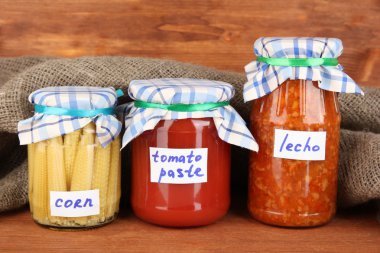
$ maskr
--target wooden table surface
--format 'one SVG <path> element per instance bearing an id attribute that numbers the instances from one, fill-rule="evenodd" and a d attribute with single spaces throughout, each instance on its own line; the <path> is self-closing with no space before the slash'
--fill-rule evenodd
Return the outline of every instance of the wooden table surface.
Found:
<path id="1" fill-rule="evenodd" d="M 345 213 L 341 213 L 329 224 L 321 227 L 308 229 L 288 229 L 264 225 L 251 219 L 245 209 L 245 202 L 241 200 L 233 206 L 230 212 L 226 217 L 215 224 L 205 227 L 186 229 L 163 228 L 145 223 L 133 216 L 130 212 L 123 210 L 120 217 L 114 222 L 106 226 L 88 231 L 70 232 L 54 231 L 36 225 L 32 220 L 28 210 L 24 209 L 16 212 L 11 212 L 0 216 L 0 252 L 73 252 L 152 252 L 156 253 L 183 252 L 195 252 L 199 253 L 208 252 L 226 253 L 255 252 L 293 252 L 308 253 L 313 252 L 380 253 L 380 223 L 376 221 L 374 209 L 368 206 L 355 209 Z"/>

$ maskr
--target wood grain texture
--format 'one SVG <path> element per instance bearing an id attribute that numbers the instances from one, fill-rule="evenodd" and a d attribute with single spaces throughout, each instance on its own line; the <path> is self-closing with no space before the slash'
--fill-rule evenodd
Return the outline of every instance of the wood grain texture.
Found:
<path id="1" fill-rule="evenodd" d="M 220 253 L 267 252 L 290 252 L 294 253 L 317 252 L 327 252 L 331 253 L 340 252 L 350 253 L 355 252 L 376 253 L 380 252 L 380 223 L 376 222 L 374 213 L 368 208 L 338 215 L 332 222 L 323 227 L 308 229 L 287 229 L 264 225 L 251 219 L 245 210 L 245 203 L 242 201 L 233 207 L 231 212 L 223 219 L 215 224 L 204 227 L 188 229 L 179 229 L 163 228 L 145 223 L 123 210 L 120 218 L 113 223 L 98 229 L 78 232 L 70 232 L 52 231 L 34 224 L 27 210 L 0 215 L 0 252 L 12 253 L 33 252 L 142 252 L 146 253 L 195 252 L 199 253 L 210 252 Z"/>
<path id="2" fill-rule="evenodd" d="M 204 65 L 226 70 L 243 71 L 243 66 L 253 59 L 252 45 L 255 39 L 261 36 L 318 36 L 337 37 L 343 40 L 345 48 L 344 53 L 340 60 L 349 75 L 362 84 L 380 87 L 380 72 L 375 69 L 380 63 L 380 0 L 289 0 L 285 1 L 271 0 L 264 1 L 252 0 L 205 0 L 201 1 L 181 0 L 162 0 L 158 1 L 140 0 L 130 0 L 126 1 L 114 0 L 103 1 L 87 0 L 78 1 L 70 0 L 50 1 L 46 0 L 38 1 L 0 0 L 0 56 L 45 55 L 72 57 L 87 55 L 123 55 L 167 58 Z"/>

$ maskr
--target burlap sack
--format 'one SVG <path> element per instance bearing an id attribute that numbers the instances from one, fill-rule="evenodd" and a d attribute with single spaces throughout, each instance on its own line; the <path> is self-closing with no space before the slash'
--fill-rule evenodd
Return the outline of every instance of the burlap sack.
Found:
<path id="1" fill-rule="evenodd" d="M 23 205 L 27 202 L 27 169 L 25 148 L 19 146 L 18 135 L 14 133 L 0 132 L 0 212 L 17 208 Z M 26 57 L 22 58 L 18 58 L 0 59 L 0 97 L 7 91 L 1 87 L 9 80 L 14 77 L 19 73 L 30 67 L 48 60 L 50 58 L 38 57 Z"/>
<path id="2" fill-rule="evenodd" d="M 342 122 L 341 127 L 347 129 L 363 131 L 370 131 L 376 133 L 380 133 L 380 89 L 370 88 L 364 88 L 365 96 L 354 96 L 351 94 L 340 94 L 339 99 L 342 117 Z"/>
<path id="3" fill-rule="evenodd" d="M 17 131 L 16 127 L 19 120 L 32 116 L 32 107 L 27 100 L 27 96 L 33 91 L 42 87 L 72 85 L 101 86 L 112 86 L 126 90 L 129 82 L 134 79 L 141 79 L 171 77 L 180 77 L 201 78 L 226 81 L 236 86 L 237 91 L 232 104 L 246 120 L 249 113 L 249 105 L 243 103 L 242 94 L 242 85 L 245 81 L 244 75 L 235 73 L 214 70 L 209 68 L 171 61 L 152 59 L 121 57 L 84 57 L 75 59 L 27 58 L 0 59 L 0 130 L 1 134 L 0 157 L 5 159 L 0 159 L 0 211 L 9 210 L 24 205 L 27 201 L 27 180 L 25 147 L 18 147 L 16 135 Z M 348 206 L 364 202 L 373 199 L 380 198 L 380 180 L 378 135 L 373 133 L 342 131 L 342 136 L 340 172 L 340 197 L 344 206 Z M 373 89 L 364 89 L 367 94 L 364 98 L 354 95 L 342 96 L 340 100 L 342 111 L 342 125 L 357 130 L 371 130 L 378 133 L 380 127 L 379 120 L 379 90 Z M 233 167 L 232 172 L 234 191 L 246 192 L 247 174 L 247 151 L 237 148 L 233 148 Z M 369 185 L 362 175 L 372 175 L 378 180 Z M 353 146 L 362 146 L 366 148 L 366 152 L 359 150 L 353 153 Z M 374 144 L 369 148 L 368 139 L 374 140 Z"/>
<path id="4" fill-rule="evenodd" d="M 371 199 L 379 199 L 380 181 L 380 134 L 366 132 L 346 130 L 341 130 L 340 153 L 339 187 L 338 199 L 341 206 L 349 206 L 363 203 Z"/>

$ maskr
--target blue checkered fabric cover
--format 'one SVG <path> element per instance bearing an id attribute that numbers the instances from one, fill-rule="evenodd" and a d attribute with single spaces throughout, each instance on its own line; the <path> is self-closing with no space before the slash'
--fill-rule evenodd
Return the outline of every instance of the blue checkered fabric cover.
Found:
<path id="1" fill-rule="evenodd" d="M 254 61 L 245 66 L 245 69 L 248 81 L 244 84 L 244 101 L 250 101 L 262 97 L 270 93 L 285 81 L 289 79 L 293 80 L 298 79 L 319 81 L 319 88 L 330 91 L 348 93 L 364 94 L 357 84 L 344 72 L 342 65 L 334 66 L 294 67 L 288 66 L 273 66 L 262 62 Z M 342 54 L 343 48 L 341 40 L 334 38 L 290 38 L 263 37 L 256 40 L 254 44 L 254 53 L 258 56 L 270 58 L 337 58 Z"/>
<path id="2" fill-rule="evenodd" d="M 62 135 L 70 133 L 83 127 L 92 121 L 96 124 L 96 134 L 100 144 L 104 147 L 114 140 L 120 133 L 122 125 L 114 115 L 98 115 L 91 118 L 87 118 L 68 116 L 48 115 L 41 113 L 35 113 L 33 117 L 27 119 L 19 122 L 18 127 L 18 133 L 21 145 L 34 143 Z M 115 107 L 117 103 L 117 96 L 114 88 L 110 88 L 62 86 L 63 87 L 51 87 L 40 89 L 30 94 L 29 100 L 32 104 L 69 109 L 91 110 L 105 108 Z"/>
<path id="3" fill-rule="evenodd" d="M 228 143 L 243 147 L 254 151 L 258 151 L 258 145 L 252 136 L 244 121 L 236 111 L 229 105 L 222 107 L 218 107 L 208 111 L 182 112 L 178 112 L 155 108 L 136 108 L 132 102 L 121 106 L 117 109 L 125 116 L 125 132 L 123 138 L 123 148 L 132 140 L 145 131 L 153 129 L 157 125 L 160 120 L 180 119 L 191 118 L 213 118 L 215 124 L 220 138 Z M 229 101 L 234 95 L 234 90 L 233 86 L 227 83 L 218 81 L 180 78 L 178 79 L 165 79 L 135 80 L 130 83 L 129 88 L 129 95 L 135 100 L 140 100 L 153 103 L 166 104 L 196 104 Z"/>

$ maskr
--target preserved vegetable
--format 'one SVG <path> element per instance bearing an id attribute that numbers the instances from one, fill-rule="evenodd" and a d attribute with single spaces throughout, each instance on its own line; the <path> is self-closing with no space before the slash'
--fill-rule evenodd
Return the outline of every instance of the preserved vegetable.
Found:
<path id="1" fill-rule="evenodd" d="M 253 46 L 257 59 L 245 66 L 248 81 L 244 86 L 244 101 L 253 100 L 250 118 L 250 130 L 257 140 L 260 148 L 259 152 L 250 154 L 248 206 L 250 214 L 259 221 L 269 224 L 290 227 L 309 227 L 321 225 L 330 221 L 335 214 L 336 208 L 340 126 L 340 115 L 337 97 L 337 92 L 364 94 L 354 81 L 344 72 L 337 59 L 343 51 L 342 43 L 339 39 L 331 38 L 259 38 Z"/>
<path id="2" fill-rule="evenodd" d="M 316 82 L 301 80 L 287 81 L 269 95 L 253 101 L 251 116 L 251 129 L 259 145 L 260 149 L 258 154 L 251 152 L 249 195 L 249 209 L 251 214 L 260 221 L 283 226 L 316 226 L 327 222 L 335 215 L 336 205 L 337 183 L 337 172 L 339 145 L 340 115 L 338 109 L 337 95 L 332 92 L 319 89 Z M 303 131 L 326 131 L 326 143 L 325 160 L 317 161 L 286 159 L 274 157 L 274 145 L 275 129 L 281 129 Z"/>
<path id="3" fill-rule="evenodd" d="M 123 147 L 132 141 L 132 163 L 131 202 L 134 213 L 143 220 L 158 225 L 174 227 L 190 227 L 210 224 L 221 218 L 227 213 L 230 202 L 230 144 L 238 145 L 253 150 L 257 150 L 257 145 L 245 123 L 233 108 L 228 104 L 234 93 L 234 88 L 229 84 L 218 81 L 178 78 L 173 79 L 133 80 L 129 87 L 129 93 L 135 101 L 125 106 L 126 113 L 125 120 L 126 131 L 123 137 Z"/>
<path id="4" fill-rule="evenodd" d="M 61 227 L 74 228 L 98 226 L 111 221 L 117 216 L 119 210 L 121 169 L 120 164 L 120 139 L 118 136 L 111 144 L 104 148 L 96 141 L 95 130 L 95 125 L 91 123 L 82 129 L 76 131 L 68 134 L 28 145 L 29 173 L 29 197 L 30 209 L 34 220 L 41 225 L 46 225 L 52 227 Z M 52 216 L 50 208 L 51 204 L 49 200 L 51 191 L 62 191 L 66 192 L 77 191 L 95 190 L 99 189 L 99 214 L 86 217 L 68 217 Z M 76 199 L 69 199 L 51 203 L 60 206 L 66 206 L 66 208 L 81 208 L 87 205 L 92 205 L 95 203 L 88 201 L 86 205 L 86 198 Z"/>
<path id="5" fill-rule="evenodd" d="M 169 226 L 198 226 L 212 223 L 224 216 L 228 209 L 230 202 L 230 145 L 226 143 L 217 136 L 217 131 L 212 119 L 183 119 L 179 120 L 168 120 L 159 122 L 154 130 L 146 131 L 132 142 L 132 184 L 131 201 L 133 209 L 136 215 L 152 223 Z M 185 149 L 194 148 L 207 148 L 208 155 L 207 178 L 207 183 L 181 184 L 176 184 L 154 183 L 150 181 L 149 147 L 174 148 L 181 148 Z"/>
<path id="6" fill-rule="evenodd" d="M 115 108 L 118 96 L 122 95 L 121 90 L 117 91 L 113 88 L 63 86 L 61 87 L 48 87 L 37 90 L 30 94 L 29 100 L 34 106 L 35 112 L 32 117 L 18 123 L 18 132 L 21 145 L 28 145 L 28 167 L 29 185 L 28 194 L 31 214 L 35 222 L 50 228 L 59 229 L 85 229 L 99 226 L 109 223 L 117 217 L 121 192 L 121 159 L 120 155 L 121 141 L 119 135 L 121 128 L 121 124 L 115 116 Z"/>

